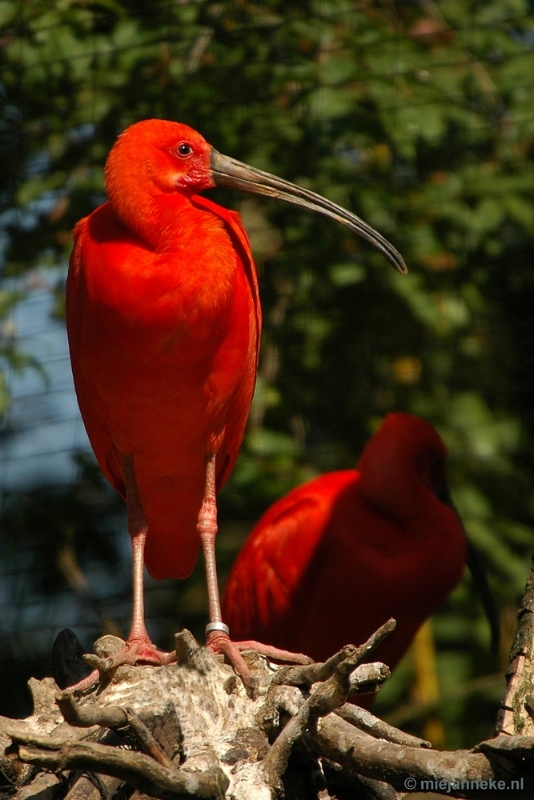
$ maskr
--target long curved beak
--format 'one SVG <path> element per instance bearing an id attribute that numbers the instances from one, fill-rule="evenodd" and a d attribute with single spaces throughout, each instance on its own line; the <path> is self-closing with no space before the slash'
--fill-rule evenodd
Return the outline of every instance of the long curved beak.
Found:
<path id="1" fill-rule="evenodd" d="M 472 576 L 474 585 L 490 627 L 492 652 L 497 653 L 499 648 L 500 635 L 499 616 L 495 601 L 489 585 L 485 564 L 482 556 L 469 539 L 460 516 L 453 502 L 445 476 L 442 486 L 438 494 L 439 499 L 453 510 L 461 524 L 467 539 L 467 557 L 466 562 Z"/>
<path id="2" fill-rule="evenodd" d="M 329 217 L 342 224 L 380 250 L 397 271 L 403 274 L 407 274 L 407 267 L 400 253 L 379 233 L 357 216 L 334 203 L 313 192 L 285 180 L 221 154 L 212 148 L 211 155 L 211 166 L 212 178 L 216 186 L 225 187 L 281 199 L 293 204 L 307 208 Z"/>
<path id="3" fill-rule="evenodd" d="M 471 573 L 474 583 L 490 627 L 491 635 L 492 651 L 498 654 L 500 639 L 500 635 L 499 616 L 493 595 L 489 586 L 485 565 L 482 556 L 468 538 L 467 555 L 467 564 Z"/>

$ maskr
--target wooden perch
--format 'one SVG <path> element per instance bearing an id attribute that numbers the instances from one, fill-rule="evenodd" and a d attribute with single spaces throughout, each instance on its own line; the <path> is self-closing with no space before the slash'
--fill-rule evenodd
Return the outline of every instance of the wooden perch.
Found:
<path id="1" fill-rule="evenodd" d="M 136 737 L 142 751 L 153 758 L 162 766 L 171 769 L 173 764 L 159 745 L 157 741 L 143 721 L 130 708 L 108 707 L 95 705 L 91 706 L 81 706 L 75 702 L 72 693 L 64 692 L 56 697 L 56 701 L 64 717 L 66 722 L 76 727 L 89 727 L 97 725 L 113 729 L 129 728 Z"/>
<path id="2" fill-rule="evenodd" d="M 519 770 L 515 768 L 513 759 L 494 758 L 488 753 L 468 751 L 437 751 L 395 744 L 373 738 L 333 715 L 318 720 L 317 727 L 310 732 L 317 754 L 327 758 L 358 774 L 386 782 L 399 791 L 430 791 L 460 798 L 503 798 L 505 788 L 511 788 L 511 780 L 517 780 L 517 788 L 507 796 L 532 799 L 534 790 L 534 776 L 532 766 L 524 764 Z"/>
<path id="3" fill-rule="evenodd" d="M 401 731 L 376 717 L 367 710 L 351 704 L 345 704 L 340 708 L 335 710 L 336 715 L 375 738 L 383 739 L 397 744 L 428 748 L 432 747 L 430 742 Z"/>
<path id="4" fill-rule="evenodd" d="M 396 624 L 395 620 L 390 619 L 375 632 L 364 645 L 357 647 L 348 644 L 324 663 L 284 667 L 279 670 L 270 683 L 280 685 L 305 685 L 310 686 L 315 683 L 326 680 L 334 675 L 340 663 L 350 658 L 354 660 L 355 667 L 348 668 L 349 674 L 366 658 L 370 655 L 373 651 L 395 628 Z"/>
<path id="5" fill-rule="evenodd" d="M 375 690 L 390 674 L 385 664 L 361 663 L 395 626 L 390 620 L 361 646 L 347 645 L 324 663 L 278 668 L 253 651 L 244 653 L 257 688 L 248 690 L 220 656 L 214 656 L 185 630 L 176 637 L 176 663 L 158 667 L 119 667 L 100 684 L 98 691 L 77 698 L 69 691 L 59 693 L 52 679 L 30 682 L 35 708 L 33 716 L 21 721 L 0 718 L 0 766 L 14 784 L 13 800 L 114 800 L 125 793 L 133 800 L 210 797 L 250 800 L 284 797 L 295 800 L 303 795 L 293 793 L 292 770 L 307 769 L 308 783 L 318 800 L 327 800 L 336 795 L 336 786 L 352 787 L 355 796 L 373 797 L 377 800 L 398 800 L 408 792 L 429 791 L 451 797 L 491 800 L 508 796 L 521 800 L 534 797 L 533 675 L 534 631 L 534 580 L 531 574 L 520 612 L 518 631 L 512 652 L 507 691 L 499 718 L 498 736 L 469 751 L 441 752 L 432 750 L 428 742 L 400 731 L 345 700 L 365 689 Z M 105 636 L 98 642 L 98 655 L 103 661 L 121 641 Z M 291 760 L 296 749 L 303 768 Z"/>
<path id="6" fill-rule="evenodd" d="M 497 723 L 497 733 L 534 735 L 534 561 L 518 614 L 518 625 L 511 651 L 509 665 L 506 676 L 507 684 L 507 689 L 501 705 Z"/>
<path id="7" fill-rule="evenodd" d="M 102 772 L 134 786 L 150 796 L 170 800 L 195 797 L 216 798 L 223 796 L 228 786 L 229 782 L 225 774 L 219 768 L 209 768 L 201 773 L 183 769 L 177 770 L 162 766 L 150 757 L 140 753 L 91 742 L 71 742 L 55 741 L 48 737 L 26 736 L 20 737 L 14 734 L 13 743 L 19 745 L 19 756 L 23 761 L 53 771 L 62 770 L 81 770 L 91 772 Z"/>

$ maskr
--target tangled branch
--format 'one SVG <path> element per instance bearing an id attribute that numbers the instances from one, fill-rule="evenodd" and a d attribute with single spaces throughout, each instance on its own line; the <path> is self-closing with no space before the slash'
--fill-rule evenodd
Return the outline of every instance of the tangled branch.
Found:
<path id="1" fill-rule="evenodd" d="M 252 696 L 223 661 L 200 646 L 186 630 L 176 637 L 176 663 L 160 667 L 121 667 L 95 692 L 76 698 L 71 691 L 59 693 L 52 679 L 30 682 L 35 706 L 34 715 L 23 722 L 0 718 L 0 767 L 14 786 L 15 800 L 84 800 L 111 799 L 121 785 L 135 788 L 134 800 L 141 800 L 139 793 L 157 798 L 232 797 L 238 800 L 282 796 L 295 747 L 304 754 L 320 798 L 329 798 L 329 781 L 365 789 L 369 797 L 393 799 L 419 789 L 465 798 L 503 799 L 503 789 L 514 787 L 513 797 L 522 800 L 534 796 L 533 676 L 534 632 L 534 576 L 532 572 L 523 600 L 508 673 L 508 685 L 499 716 L 496 737 L 468 751 L 441 752 L 430 749 L 430 743 L 400 731 L 346 700 L 365 691 L 375 691 L 390 674 L 386 665 L 362 662 L 395 627 L 391 619 L 362 646 L 347 645 L 324 663 L 277 668 L 253 651 L 244 654 L 258 687 Z M 106 636 L 99 643 L 99 655 L 119 645 Z"/>

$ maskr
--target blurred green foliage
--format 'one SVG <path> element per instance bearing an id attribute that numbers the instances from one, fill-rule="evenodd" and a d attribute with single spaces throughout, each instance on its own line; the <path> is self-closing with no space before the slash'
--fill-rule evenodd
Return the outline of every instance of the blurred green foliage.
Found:
<path id="1" fill-rule="evenodd" d="M 0 1 L 1 182 L 0 206 L 7 275 L 17 275 L 36 265 L 63 262 L 69 254 L 73 224 L 103 200 L 103 162 L 117 134 L 130 123 L 149 116 L 177 119 L 197 128 L 219 150 L 318 191 L 355 211 L 399 246 L 411 270 L 407 278 L 394 273 L 380 255 L 331 222 L 274 201 L 253 200 L 219 190 L 212 197 L 243 212 L 260 272 L 265 325 L 260 373 L 247 442 L 221 502 L 223 518 L 252 520 L 271 502 L 300 481 L 329 469 L 351 466 L 382 416 L 392 409 L 410 410 L 435 424 L 449 447 L 452 492 L 470 536 L 486 555 L 501 606 L 515 606 L 528 573 L 534 526 L 534 274 L 532 267 L 534 232 L 534 16 L 527 0 L 453 0 L 410 2 L 327 0 L 270 0 L 223 2 L 204 0 L 60 0 Z M 488 634 L 468 588 L 461 586 L 434 625 L 440 650 L 439 671 L 444 692 L 497 669 L 488 652 Z M 490 732 L 495 701 L 504 683 L 495 691 L 460 695 L 441 708 L 451 744 L 463 744 Z M 412 677 L 407 661 L 384 694 L 383 708 L 407 695 Z M 0 413 L 9 400 L 0 382 Z"/>

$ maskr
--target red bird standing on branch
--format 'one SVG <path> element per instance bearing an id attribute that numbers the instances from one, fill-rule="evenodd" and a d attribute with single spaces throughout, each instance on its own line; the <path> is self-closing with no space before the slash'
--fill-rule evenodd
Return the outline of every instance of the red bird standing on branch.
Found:
<path id="1" fill-rule="evenodd" d="M 131 126 L 121 135 L 111 151 L 106 166 L 106 187 L 109 200 L 77 225 L 67 285 L 67 321 L 73 373 L 80 409 L 99 465 L 110 482 L 126 500 L 129 531 L 133 548 L 133 623 L 125 648 L 108 660 L 107 669 L 122 663 L 166 663 L 174 658 L 152 645 L 145 627 L 143 604 L 143 561 L 154 578 L 185 578 L 191 573 L 201 544 L 205 555 L 209 603 L 208 648 L 227 655 L 246 682 L 251 680 L 248 669 L 222 620 L 215 563 L 216 491 L 224 485 L 237 459 L 254 390 L 260 336 L 261 316 L 256 275 L 248 240 L 238 215 L 198 195 L 216 185 L 277 197 L 332 217 L 377 246 L 400 272 L 407 271 L 401 256 L 384 238 L 357 217 L 316 194 L 217 153 L 197 132 L 180 123 L 149 119 Z M 96 681 L 95 673 L 83 685 Z"/>
<path id="2" fill-rule="evenodd" d="M 394 669 L 420 626 L 446 598 L 460 580 L 467 557 L 490 620 L 494 624 L 488 590 L 456 512 L 446 503 L 449 499 L 446 478 L 446 447 L 434 428 L 423 420 L 407 413 L 391 413 L 364 449 L 357 469 L 329 473 L 295 489 L 272 506 L 257 523 L 234 564 L 223 601 L 223 612 L 237 638 L 263 638 L 278 647 L 295 649 L 321 662 L 348 643 L 361 644 L 382 624 L 392 617 L 398 622 L 395 630 L 372 655 Z"/>

